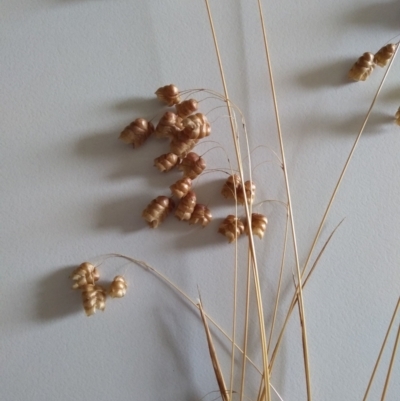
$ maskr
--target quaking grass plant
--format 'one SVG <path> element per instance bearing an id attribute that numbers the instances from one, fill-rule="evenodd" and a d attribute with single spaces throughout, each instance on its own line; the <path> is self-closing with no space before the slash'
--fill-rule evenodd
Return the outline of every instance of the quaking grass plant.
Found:
<path id="1" fill-rule="evenodd" d="M 204 330 L 213 372 L 219 389 L 213 399 L 263 401 L 297 399 L 314 400 L 307 320 L 308 313 L 304 299 L 306 285 L 320 264 L 323 255 L 343 220 L 338 223 L 325 240 L 320 240 L 330 211 L 388 74 L 399 50 L 399 42 L 384 46 L 375 53 L 364 53 L 350 69 L 349 80 L 364 81 L 379 67 L 386 69 L 346 159 L 304 260 L 300 256 L 293 207 L 290 177 L 285 151 L 284 133 L 282 129 L 262 3 L 257 1 L 262 36 L 278 138 L 278 149 L 266 149 L 282 173 L 284 192 L 282 199 L 257 199 L 257 191 L 264 183 L 254 178 L 255 170 L 261 165 L 252 163 L 253 149 L 251 149 L 245 117 L 235 101 L 231 99 L 209 1 L 204 0 L 224 93 L 204 89 L 180 90 L 173 84 L 157 89 L 157 97 L 169 107 L 157 124 L 139 117 L 123 131 L 120 138 L 137 149 L 153 135 L 166 141 L 166 153 L 156 158 L 153 163 L 163 174 L 175 169 L 182 170 L 182 177 L 175 183 L 168 182 L 172 195 L 161 195 L 149 203 L 141 215 L 151 228 L 156 228 L 172 213 L 180 220 L 207 227 L 212 219 L 212 200 L 209 205 L 197 202 L 197 182 L 206 174 L 220 174 L 225 178 L 221 193 L 232 206 L 232 213 L 220 222 L 217 230 L 231 242 L 234 255 L 232 295 L 232 326 L 229 332 L 208 314 L 202 300 L 200 282 L 198 298 L 191 297 L 158 269 L 130 256 L 112 254 L 102 258 L 115 257 L 126 259 L 150 271 L 167 284 L 196 309 Z M 285 398 L 280 388 L 274 384 L 278 358 L 284 347 L 283 342 L 286 331 L 293 328 L 293 321 L 297 322 L 302 349 L 302 371 L 296 373 L 304 378 L 304 393 Z M 115 298 L 124 297 L 128 285 L 122 276 L 115 277 L 108 290 L 97 284 L 99 273 L 96 265 L 86 262 L 76 269 L 72 276 L 74 288 L 81 290 L 85 311 L 89 317 L 98 309 L 104 310 L 107 294 Z M 275 203 L 284 209 L 285 215 L 282 255 L 277 268 L 277 285 L 273 289 L 264 282 L 269 280 L 262 273 L 267 257 L 257 246 L 258 236 L 262 241 L 268 226 L 268 217 L 259 211 L 267 203 Z M 383 369 L 380 362 L 385 349 L 390 348 L 390 358 L 381 392 L 381 401 L 386 399 L 400 336 L 400 325 L 396 328 L 396 320 L 400 302 L 400 297 L 396 304 L 374 366 L 371 366 L 372 373 L 360 400 L 367 400 L 378 368 Z M 212 132 L 213 122 L 207 117 L 224 108 L 227 112 L 218 118 L 227 117 L 232 145 L 232 154 L 228 152 Z M 210 168 L 206 165 L 207 153 L 217 149 L 224 154 L 227 166 Z M 221 363 L 221 354 L 229 350 L 229 363 Z M 392 331 L 397 333 L 393 344 L 387 344 Z M 199 113 L 199 108 L 211 104 L 205 114 Z M 393 120 L 399 124 L 399 112 L 393 114 Z M 216 336 L 224 343 L 224 348 L 218 347 Z M 283 239 L 276 235 L 276 241 L 281 243 Z M 291 271 L 285 277 L 285 269 Z"/>

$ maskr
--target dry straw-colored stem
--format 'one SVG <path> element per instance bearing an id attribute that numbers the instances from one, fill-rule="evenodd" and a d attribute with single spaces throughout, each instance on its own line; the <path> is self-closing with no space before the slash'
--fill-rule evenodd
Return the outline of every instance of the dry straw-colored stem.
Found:
<path id="1" fill-rule="evenodd" d="M 261 346 L 262 350 L 263 372 L 263 379 L 266 384 L 267 391 L 265 397 L 267 401 L 271 401 L 269 369 L 268 358 L 266 346 L 266 336 L 263 309 L 257 263 L 255 251 L 254 240 L 252 233 L 250 232 L 249 238 L 255 287 L 257 307 L 259 321 Z M 244 182 L 242 161 L 238 142 L 234 125 L 233 126 L 232 112 L 223 68 L 216 35 L 208 0 L 205 0 L 206 7 L 212 33 L 213 40 L 216 52 L 226 101 L 230 120 L 232 134 L 236 156 L 238 162 L 239 172 L 242 182 Z M 246 193 L 245 196 L 245 204 L 246 216 L 249 221 L 251 215 L 250 213 Z"/>
<path id="2" fill-rule="evenodd" d="M 391 330 L 400 306 L 400 297 L 399 297 L 390 322 L 384 339 L 373 370 L 368 384 L 362 401 L 366 401 L 373 381 L 383 353 L 385 347 Z"/>

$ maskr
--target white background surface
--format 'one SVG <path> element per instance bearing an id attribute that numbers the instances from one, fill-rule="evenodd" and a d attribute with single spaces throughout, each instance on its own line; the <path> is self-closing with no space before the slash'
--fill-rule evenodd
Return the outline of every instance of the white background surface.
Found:
<path id="1" fill-rule="evenodd" d="M 0 4 L 1 194 L 1 400 L 91 400 L 215 400 L 217 390 L 198 313 L 151 274 L 121 260 L 106 260 L 99 269 L 105 281 L 124 273 L 130 284 L 126 299 L 108 301 L 106 311 L 86 319 L 77 293 L 71 291 L 68 276 L 74 267 L 84 261 L 102 262 L 101 255 L 118 251 L 155 265 L 196 300 L 199 285 L 205 308 L 227 330 L 231 329 L 231 295 L 234 248 L 215 232 L 222 217 L 234 211 L 218 194 L 225 175 L 219 173 L 207 174 L 197 185 L 198 198 L 211 206 L 216 220 L 204 230 L 169 219 L 158 231 L 148 229 L 139 215 L 149 201 L 167 190 L 178 174 L 162 177 L 152 166 L 152 159 L 165 151 L 165 143 L 152 140 L 136 152 L 116 140 L 121 129 L 135 118 L 159 116 L 163 107 L 152 96 L 157 87 L 174 82 L 180 89 L 207 88 L 222 92 L 205 6 L 201 0 L 183 1 L 5 0 Z M 323 241 L 342 218 L 347 217 L 329 246 L 304 294 L 309 336 L 312 383 L 315 400 L 361 400 L 399 293 L 400 159 L 400 127 L 393 125 L 393 116 L 400 104 L 400 60 L 396 60 L 340 191 L 322 236 Z M 400 32 L 400 6 L 398 1 L 293 1 L 264 3 L 287 156 L 301 261 L 305 258 L 333 187 L 384 72 L 378 68 L 366 83 L 348 84 L 346 71 L 364 51 L 376 51 Z M 274 160 L 270 149 L 279 151 L 257 11 L 255 1 L 211 1 L 231 97 L 245 113 L 251 148 L 264 145 L 253 152 L 253 165 Z M 294 313 L 272 381 L 285 401 L 306 400 L 299 326 Z M 268 317 L 277 278 L 282 245 L 284 209 L 268 202 L 259 208 L 269 216 L 269 229 L 262 243 L 257 241 Z M 258 187 L 257 199 L 285 199 L 281 172 L 275 163 L 264 163 L 253 173 Z M 212 140 L 220 142 L 234 160 L 225 108 L 209 113 L 213 126 Z M 229 168 L 224 151 L 215 148 L 206 155 L 209 168 Z M 400 360 L 396 361 L 387 400 L 396 401 L 400 392 Z M 389 358 L 387 350 L 371 399 L 379 399 Z M 283 296 L 286 305 L 292 294 L 290 243 Z M 244 240 L 240 242 L 239 275 L 243 280 L 246 258 Z M 217 343 L 227 377 L 227 342 Z M 258 363 L 255 319 L 250 352 Z M 207 112 L 214 106 L 204 101 L 201 110 Z M 201 144 L 201 153 L 216 144 Z M 254 398 L 254 389 L 248 388 L 248 396 Z M 388 345 L 393 346 L 395 329 Z"/>

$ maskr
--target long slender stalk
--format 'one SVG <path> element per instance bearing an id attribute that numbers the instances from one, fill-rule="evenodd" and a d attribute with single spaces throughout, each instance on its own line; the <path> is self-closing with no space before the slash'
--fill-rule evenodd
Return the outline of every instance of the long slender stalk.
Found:
<path id="1" fill-rule="evenodd" d="M 385 382 L 381 399 L 381 401 L 384 401 L 386 396 L 387 390 L 389 384 L 391 373 L 393 366 L 399 342 L 400 336 L 400 324 L 399 326 L 396 338 L 395 343 L 391 357 L 387 374 Z"/>
<path id="2" fill-rule="evenodd" d="M 390 322 L 384 339 L 379 353 L 372 373 L 366 390 L 362 401 L 366 401 L 374 378 L 382 355 L 388 339 L 391 329 L 400 306 L 400 297 L 399 297 Z"/>
<path id="3" fill-rule="evenodd" d="M 303 276 L 310 261 L 311 257 L 321 233 L 326 220 L 341 183 L 347 170 L 354 153 L 363 133 L 379 94 L 385 81 L 391 67 L 399 50 L 399 43 L 398 43 L 394 54 L 383 77 L 362 125 L 349 154 L 335 187 L 320 224 L 304 265 L 301 272 Z M 282 328 L 279 336 L 277 345 L 275 347 L 271 360 L 274 360 L 276 356 L 276 351 L 278 350 L 282 337 L 287 326 L 287 322 L 291 314 L 294 304 L 292 302 L 286 315 L 285 322 Z M 297 291 L 293 297 L 297 299 Z"/>
<path id="4" fill-rule="evenodd" d="M 249 230 L 249 241 L 252 260 L 252 264 L 254 279 L 256 299 L 260 330 L 260 337 L 262 352 L 264 382 L 266 383 L 267 390 L 265 396 L 267 401 L 271 401 L 268 355 L 266 345 L 266 338 L 264 316 L 258 270 L 253 235 L 251 230 Z M 214 26 L 208 0 L 205 0 L 209 20 L 218 61 L 225 96 L 227 103 L 228 112 L 230 119 L 232 134 L 239 171 L 242 182 L 244 182 L 243 169 L 239 146 L 233 124 L 231 108 L 229 101 L 229 97 L 224 72 Z M 244 190 L 246 216 L 248 221 L 251 221 L 246 192 Z"/>
<path id="5" fill-rule="evenodd" d="M 291 196 L 284 147 L 276 94 L 271 63 L 267 37 L 261 0 L 258 0 L 258 5 L 263 34 L 263 37 L 268 68 L 272 93 L 276 121 L 278 132 L 279 141 L 284 174 L 286 191 L 288 203 L 290 225 L 291 227 L 296 267 L 297 278 L 299 291 L 298 295 L 299 301 L 299 310 L 301 327 L 305 373 L 306 378 L 307 398 L 308 401 L 312 401 L 310 372 L 309 365 L 309 358 L 307 334 L 302 287 L 301 276 L 296 235 L 294 221 Z"/>

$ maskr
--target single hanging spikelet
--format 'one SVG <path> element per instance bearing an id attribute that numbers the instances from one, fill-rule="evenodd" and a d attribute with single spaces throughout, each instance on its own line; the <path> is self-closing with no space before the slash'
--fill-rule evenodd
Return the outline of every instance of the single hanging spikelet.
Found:
<path id="1" fill-rule="evenodd" d="M 192 181 L 189 177 L 185 177 L 172 184 L 170 187 L 172 194 L 173 195 L 179 199 L 187 195 L 187 194 L 190 190 L 192 185 Z"/>
<path id="2" fill-rule="evenodd" d="M 255 196 L 255 191 L 256 187 L 254 183 L 253 182 L 248 180 L 244 184 L 244 186 L 242 186 L 238 189 L 237 194 L 237 200 L 240 204 L 244 204 L 245 203 L 244 190 L 246 193 L 248 204 L 252 204 Z"/>
<path id="3" fill-rule="evenodd" d="M 189 191 L 180 201 L 177 206 L 175 213 L 175 216 L 180 220 L 189 220 L 193 212 L 196 205 L 196 196 L 194 192 L 193 191 Z"/>
<path id="4" fill-rule="evenodd" d="M 189 138 L 183 135 L 183 136 L 180 135 L 178 139 L 178 137 L 174 137 L 171 142 L 170 145 L 170 151 L 175 154 L 181 158 L 185 157 L 195 146 L 197 142 L 197 141 Z"/>
<path id="5" fill-rule="evenodd" d="M 182 161 L 178 168 L 178 169 L 183 171 L 184 177 L 188 177 L 194 179 L 203 172 L 206 166 L 205 160 L 200 156 L 194 152 L 190 152 Z"/>
<path id="6" fill-rule="evenodd" d="M 157 228 L 172 210 L 175 206 L 173 200 L 165 196 L 159 196 L 153 200 L 143 211 L 142 216 L 151 228 Z"/>
<path id="7" fill-rule="evenodd" d="M 98 285 L 93 285 L 89 284 L 82 287 L 82 298 L 83 306 L 87 316 L 91 316 L 95 313 L 97 309 L 104 311 L 105 307 L 106 294 L 106 290 L 102 287 Z"/>
<path id="8" fill-rule="evenodd" d="M 183 134 L 189 138 L 198 140 L 210 135 L 211 131 L 210 125 L 205 115 L 201 113 L 197 113 L 187 117 L 182 120 L 183 130 Z"/>
<path id="9" fill-rule="evenodd" d="M 92 263 L 84 262 L 72 273 L 71 278 L 74 282 L 72 288 L 75 289 L 81 288 L 86 285 L 90 284 L 94 285 L 95 281 L 99 280 L 99 274 L 97 269 Z"/>
<path id="10" fill-rule="evenodd" d="M 116 276 L 112 282 L 109 289 L 109 295 L 113 298 L 121 298 L 125 296 L 127 289 L 127 283 L 123 276 Z"/>
<path id="11" fill-rule="evenodd" d="M 228 215 L 219 226 L 218 233 L 222 234 L 228 238 L 229 244 L 238 239 L 237 238 L 244 232 L 245 228 L 243 223 L 240 219 L 233 215 Z"/>
<path id="12" fill-rule="evenodd" d="M 381 67 L 383 67 L 387 65 L 391 58 L 392 58 L 396 48 L 396 44 L 388 44 L 380 49 L 375 55 L 374 58 L 375 63 Z"/>
<path id="13" fill-rule="evenodd" d="M 357 61 L 350 70 L 348 74 L 349 78 L 355 81 L 365 81 L 369 76 L 372 72 L 375 66 L 374 60 L 375 56 L 372 53 L 366 52 Z"/>
<path id="14" fill-rule="evenodd" d="M 396 124 L 400 125 L 400 106 L 399 108 L 395 115 L 395 120 Z"/>
<path id="15" fill-rule="evenodd" d="M 154 160 L 154 166 L 161 172 L 167 172 L 169 171 L 178 164 L 179 160 L 178 156 L 172 153 L 168 153 L 160 156 Z"/>
<path id="16" fill-rule="evenodd" d="M 169 138 L 171 139 L 175 137 L 177 133 L 183 128 L 182 124 L 182 120 L 179 116 L 174 113 L 170 112 L 166 112 L 162 117 L 157 125 L 155 130 L 155 134 L 157 138 Z"/>
<path id="17" fill-rule="evenodd" d="M 236 201 L 237 193 L 241 190 L 241 179 L 239 175 L 237 174 L 232 174 L 234 175 L 230 175 L 224 184 L 222 188 L 221 193 L 225 198 L 230 199 L 235 199 Z"/>
<path id="18" fill-rule="evenodd" d="M 189 220 L 189 224 L 201 224 L 203 228 L 204 227 L 210 223 L 212 219 L 212 215 L 211 212 L 207 206 L 200 204 L 196 204 L 196 205 L 191 216 Z"/>
<path id="19" fill-rule="evenodd" d="M 154 93 L 158 96 L 156 97 L 167 104 L 168 106 L 172 106 L 180 102 L 179 90 L 178 89 L 175 85 L 171 84 L 163 87 L 161 87 Z"/>
<path id="20" fill-rule="evenodd" d="M 253 235 L 255 235 L 262 239 L 266 230 L 266 229 L 268 222 L 267 218 L 263 214 L 253 213 L 252 212 L 251 219 L 251 226 Z M 249 233 L 249 226 L 246 222 L 245 229 L 247 236 Z"/>
<path id="21" fill-rule="evenodd" d="M 148 138 L 154 131 L 154 127 L 152 123 L 142 118 L 139 118 L 135 120 L 122 131 L 119 137 L 122 141 L 128 144 L 132 144 L 134 148 L 140 147 Z"/>
<path id="22" fill-rule="evenodd" d="M 193 99 L 189 99 L 175 105 L 178 116 L 182 118 L 184 118 L 195 112 L 198 108 L 198 104 L 197 100 Z"/>

